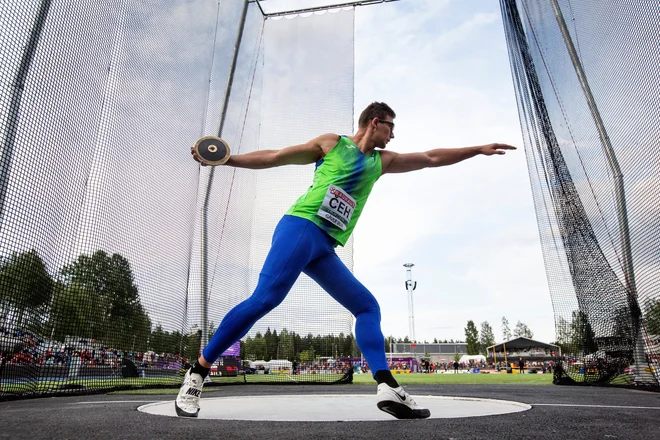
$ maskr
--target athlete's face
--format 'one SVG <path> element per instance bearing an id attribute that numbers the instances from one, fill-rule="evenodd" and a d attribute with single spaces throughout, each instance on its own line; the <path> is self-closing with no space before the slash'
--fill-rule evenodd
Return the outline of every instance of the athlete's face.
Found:
<path id="1" fill-rule="evenodd" d="M 394 129 L 395 125 L 391 117 L 386 117 L 382 119 L 378 118 L 373 119 L 376 126 L 376 138 L 379 145 L 384 149 L 390 140 L 394 138 Z"/>

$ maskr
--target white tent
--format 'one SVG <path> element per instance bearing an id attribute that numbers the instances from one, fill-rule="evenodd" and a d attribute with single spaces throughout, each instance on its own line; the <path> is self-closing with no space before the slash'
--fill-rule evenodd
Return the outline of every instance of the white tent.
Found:
<path id="1" fill-rule="evenodd" d="M 268 363 L 270 370 L 291 370 L 292 368 L 292 362 L 291 362 L 287 360 L 272 360 L 268 362 Z"/>
<path id="2" fill-rule="evenodd" d="M 459 363 L 463 363 L 469 364 L 471 360 L 472 361 L 479 362 L 484 362 L 486 361 L 486 357 L 482 355 L 464 355 L 460 358 Z"/>

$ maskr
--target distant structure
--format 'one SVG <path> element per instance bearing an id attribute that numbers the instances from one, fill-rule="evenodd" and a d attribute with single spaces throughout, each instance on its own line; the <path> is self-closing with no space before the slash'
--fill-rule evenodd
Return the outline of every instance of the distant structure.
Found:
<path id="1" fill-rule="evenodd" d="M 412 281 L 411 268 L 415 265 L 411 263 L 407 263 L 403 265 L 407 270 L 407 279 L 405 283 L 405 286 L 408 293 L 408 299 L 409 321 L 409 337 L 411 341 L 416 341 L 415 334 L 414 315 L 413 296 L 413 292 L 416 288 L 417 283 Z"/>

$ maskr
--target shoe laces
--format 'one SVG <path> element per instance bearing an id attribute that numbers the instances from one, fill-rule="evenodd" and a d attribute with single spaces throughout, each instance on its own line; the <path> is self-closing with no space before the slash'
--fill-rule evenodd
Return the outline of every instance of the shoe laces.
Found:
<path id="1" fill-rule="evenodd" d="M 185 382 L 186 385 L 191 386 L 189 387 L 201 388 L 203 384 L 203 380 L 200 381 L 200 380 L 193 376 L 191 373 Z"/>

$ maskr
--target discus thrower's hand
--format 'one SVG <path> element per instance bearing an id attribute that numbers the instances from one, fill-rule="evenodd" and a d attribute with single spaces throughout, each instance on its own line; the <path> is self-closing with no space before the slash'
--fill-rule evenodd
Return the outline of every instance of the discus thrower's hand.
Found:
<path id="1" fill-rule="evenodd" d="M 480 147 L 480 153 L 487 156 L 494 155 L 504 155 L 506 150 L 516 150 L 517 148 L 511 145 L 499 143 L 494 143 L 490 144 L 484 145 Z"/>
<path id="2" fill-rule="evenodd" d="M 196 153 L 194 147 L 191 147 L 190 151 L 192 156 L 193 156 L 194 160 L 198 162 L 202 166 L 207 166 L 207 165 Z"/>

